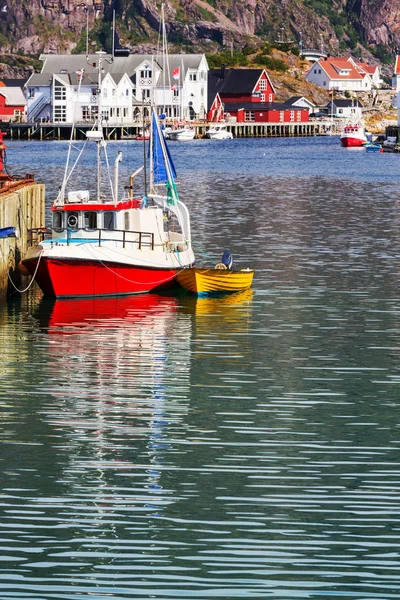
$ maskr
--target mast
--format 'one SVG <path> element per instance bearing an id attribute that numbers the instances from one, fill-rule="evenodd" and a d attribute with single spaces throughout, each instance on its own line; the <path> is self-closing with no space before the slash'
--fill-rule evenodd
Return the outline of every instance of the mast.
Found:
<path id="1" fill-rule="evenodd" d="M 102 124 L 102 117 L 101 113 L 102 109 L 101 104 L 101 85 L 102 65 L 103 57 L 107 54 L 103 51 L 98 51 L 95 53 L 99 56 L 98 63 L 98 87 L 97 91 L 98 101 L 97 129 L 98 138 L 96 138 L 97 148 L 97 201 L 101 203 L 101 149 L 104 141 L 103 137 Z"/>

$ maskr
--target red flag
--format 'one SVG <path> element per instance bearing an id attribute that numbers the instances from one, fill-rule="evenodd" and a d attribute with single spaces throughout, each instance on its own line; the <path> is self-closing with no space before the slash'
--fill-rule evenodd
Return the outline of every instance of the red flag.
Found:
<path id="1" fill-rule="evenodd" d="M 177 68 L 172 70 L 172 75 L 173 79 L 178 80 L 180 75 L 180 69 L 179 67 Z"/>

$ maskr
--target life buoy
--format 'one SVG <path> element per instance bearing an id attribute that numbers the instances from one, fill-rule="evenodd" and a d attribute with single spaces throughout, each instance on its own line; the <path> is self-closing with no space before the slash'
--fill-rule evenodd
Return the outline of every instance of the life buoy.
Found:
<path id="1" fill-rule="evenodd" d="M 227 268 L 227 266 L 222 263 L 219 263 L 215 265 L 215 269 L 224 270 L 228 269 Z"/>
<path id="2" fill-rule="evenodd" d="M 68 226 L 72 228 L 76 228 L 78 223 L 78 219 L 76 215 L 74 214 L 70 214 L 72 215 L 69 215 L 67 220 Z"/>

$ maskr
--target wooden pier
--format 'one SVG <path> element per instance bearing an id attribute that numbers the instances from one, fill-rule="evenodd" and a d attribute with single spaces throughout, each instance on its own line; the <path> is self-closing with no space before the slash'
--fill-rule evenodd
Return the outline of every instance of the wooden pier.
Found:
<path id="1" fill-rule="evenodd" d="M 226 123 L 227 130 L 232 132 L 234 138 L 265 137 L 305 137 L 325 135 L 330 132 L 334 133 L 334 125 L 329 121 L 312 121 L 305 123 Z M 13 140 L 68 140 L 71 136 L 71 124 L 57 123 L 41 123 L 37 124 L 21 123 L 4 123 L 1 128 L 7 132 L 8 139 Z M 141 133 L 142 125 L 137 123 L 129 125 L 107 125 L 103 126 L 105 138 L 110 140 L 133 139 Z M 86 132 L 93 128 L 93 123 L 78 124 L 74 125 L 73 140 L 86 140 Z M 191 123 L 196 130 L 196 138 L 204 138 L 207 129 L 212 125 L 212 123 Z"/>

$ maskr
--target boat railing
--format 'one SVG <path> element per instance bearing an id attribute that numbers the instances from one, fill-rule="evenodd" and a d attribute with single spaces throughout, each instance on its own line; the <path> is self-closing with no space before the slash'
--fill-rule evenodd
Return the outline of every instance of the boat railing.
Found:
<path id="1" fill-rule="evenodd" d="M 75 229 L 67 228 L 65 238 L 52 238 L 53 229 L 49 227 L 43 227 L 28 230 L 28 245 L 38 245 L 44 240 L 53 239 L 55 243 L 61 244 L 66 242 L 67 245 L 78 243 L 97 243 L 99 247 L 103 242 L 115 242 L 122 245 L 125 250 L 126 244 L 137 244 L 138 249 L 147 248 L 154 250 L 155 244 L 154 233 L 150 232 L 142 232 L 127 230 L 120 230 L 116 229 L 112 230 L 79 228 Z M 61 229 L 57 229 L 58 234 L 66 230 Z M 82 233 L 87 235 L 90 231 L 91 236 L 85 237 Z M 120 234 L 118 237 L 112 234 Z M 80 235 L 75 235 L 79 232 Z"/>

